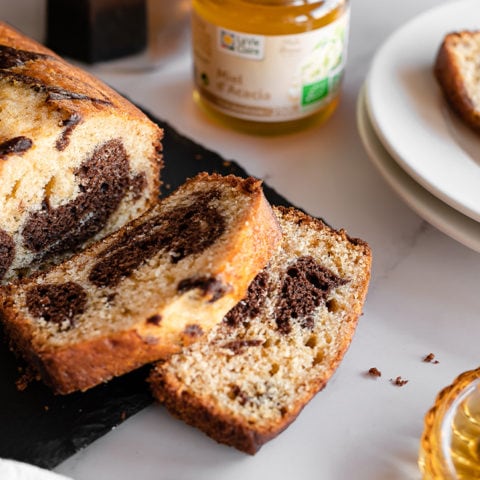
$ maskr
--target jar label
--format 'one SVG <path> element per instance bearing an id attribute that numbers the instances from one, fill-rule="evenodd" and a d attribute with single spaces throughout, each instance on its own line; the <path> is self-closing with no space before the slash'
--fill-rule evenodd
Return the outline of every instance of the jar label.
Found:
<path id="1" fill-rule="evenodd" d="M 329 104 L 338 94 L 346 60 L 349 19 L 349 10 L 335 21 L 319 29 L 295 34 L 281 35 L 261 35 L 238 32 L 207 22 L 194 11 L 192 24 L 193 32 L 194 78 L 196 87 L 204 100 L 223 113 L 246 120 L 273 122 L 295 120 L 312 114 Z"/>

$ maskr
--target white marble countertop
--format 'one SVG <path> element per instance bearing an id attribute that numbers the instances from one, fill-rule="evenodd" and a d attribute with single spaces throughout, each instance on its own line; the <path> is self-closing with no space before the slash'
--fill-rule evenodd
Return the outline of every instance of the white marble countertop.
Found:
<path id="1" fill-rule="evenodd" d="M 95 73 L 186 135 L 228 158 L 235 159 L 252 174 L 263 178 L 293 203 L 368 242 L 374 254 L 373 274 L 368 298 L 353 342 L 343 362 L 325 390 L 315 397 L 292 426 L 253 457 L 216 444 L 199 432 L 173 419 L 159 406 L 150 406 L 55 469 L 77 480 L 106 479 L 234 479 L 247 478 L 360 480 L 420 478 L 416 464 L 424 414 L 433 402 L 437 392 L 458 374 L 478 365 L 478 356 L 480 255 L 443 234 L 417 216 L 390 188 L 372 165 L 362 145 L 356 126 L 356 99 L 376 50 L 392 31 L 421 12 L 445 2 L 437 0 L 353 0 L 348 65 L 340 107 L 325 125 L 282 137 L 254 137 L 228 130 L 207 120 L 192 102 L 191 60 L 188 48 L 171 58 L 159 69 L 149 73 L 117 74 L 96 68 Z M 43 1 L 0 0 L 0 16 L 40 40 L 43 34 Z M 408 379 L 409 383 L 399 389 L 388 380 L 397 376 Z M 384 375 L 374 380 L 364 373 L 371 367 L 377 367 Z M 439 364 L 424 363 L 422 358 L 432 351 Z"/>

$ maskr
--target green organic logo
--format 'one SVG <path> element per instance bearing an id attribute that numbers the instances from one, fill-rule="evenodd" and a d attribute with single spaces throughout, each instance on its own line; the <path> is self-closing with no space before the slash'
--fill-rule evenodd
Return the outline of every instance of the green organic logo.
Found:
<path id="1" fill-rule="evenodd" d="M 312 104 L 321 100 L 327 96 L 329 92 L 329 82 L 327 77 L 316 82 L 309 84 L 303 86 L 302 91 L 302 98 L 301 102 L 302 106 L 307 106 Z"/>

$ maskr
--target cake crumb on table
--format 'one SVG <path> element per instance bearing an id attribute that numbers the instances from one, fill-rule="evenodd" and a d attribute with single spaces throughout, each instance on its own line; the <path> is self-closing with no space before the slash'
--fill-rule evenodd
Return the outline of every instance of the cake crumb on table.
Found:
<path id="1" fill-rule="evenodd" d="M 393 385 L 401 387 L 402 386 L 406 385 L 408 382 L 408 380 L 404 379 L 403 380 L 401 376 L 398 376 L 394 379 L 390 379 L 390 381 Z"/>
<path id="2" fill-rule="evenodd" d="M 376 368 L 377 367 L 373 367 L 368 370 L 368 374 L 373 377 L 381 377 L 382 374 L 381 371 Z"/>
<path id="3" fill-rule="evenodd" d="M 438 364 L 439 362 L 439 361 L 435 359 L 435 355 L 432 353 L 430 353 L 424 357 L 423 360 L 424 362 L 429 363 Z"/>

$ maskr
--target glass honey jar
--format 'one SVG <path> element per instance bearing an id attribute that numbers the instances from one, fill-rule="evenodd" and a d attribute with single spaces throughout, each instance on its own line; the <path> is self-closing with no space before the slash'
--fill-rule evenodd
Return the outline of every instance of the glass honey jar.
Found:
<path id="1" fill-rule="evenodd" d="M 460 374 L 450 386 L 443 389 L 438 395 L 433 406 L 425 416 L 424 427 L 420 445 L 419 465 L 424 480 L 471 480 L 480 478 L 480 368 Z"/>
<path id="2" fill-rule="evenodd" d="M 192 27 L 194 73 L 194 97 L 197 103 L 212 116 L 226 125 L 248 132 L 263 134 L 272 134 L 288 132 L 325 120 L 332 114 L 338 104 L 340 89 L 346 62 L 349 22 L 349 0 L 193 0 Z"/>

